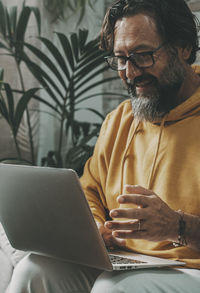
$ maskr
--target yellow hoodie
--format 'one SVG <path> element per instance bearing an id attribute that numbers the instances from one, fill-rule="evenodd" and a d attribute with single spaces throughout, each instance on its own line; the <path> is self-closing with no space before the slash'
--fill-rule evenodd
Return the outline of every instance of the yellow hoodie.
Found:
<path id="1" fill-rule="evenodd" d="M 179 210 L 196 215 L 200 215 L 200 87 L 196 92 L 187 100 L 175 108 L 160 122 L 155 123 L 145 122 L 138 122 L 133 118 L 131 100 L 126 100 L 107 116 L 102 126 L 100 134 L 93 155 L 86 164 L 83 177 L 80 179 L 93 214 L 96 220 L 104 224 L 106 217 L 106 209 L 110 210 L 119 207 L 116 199 L 122 192 L 124 184 L 139 185 L 152 190 L 157 194 L 174 210 Z M 154 242 L 132 239 L 134 240 L 127 240 L 127 248 L 140 253 L 161 257 L 176 259 L 186 262 L 187 266 L 200 269 L 200 253 L 187 247 L 179 247 L 175 248 L 170 241 Z"/>

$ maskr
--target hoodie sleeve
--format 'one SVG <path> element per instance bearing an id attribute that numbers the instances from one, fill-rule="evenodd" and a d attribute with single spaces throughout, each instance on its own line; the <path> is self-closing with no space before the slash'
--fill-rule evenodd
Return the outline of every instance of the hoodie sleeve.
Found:
<path id="1" fill-rule="evenodd" d="M 88 201 L 95 220 L 103 224 L 105 221 L 105 212 L 107 207 L 106 202 L 106 198 L 104 193 L 103 186 L 105 186 L 106 180 L 107 168 L 104 153 L 105 133 L 109 119 L 109 114 L 102 125 L 100 133 L 97 141 L 95 147 L 93 155 L 86 163 L 83 176 L 81 178 L 81 184 L 83 188 L 85 194 Z"/>

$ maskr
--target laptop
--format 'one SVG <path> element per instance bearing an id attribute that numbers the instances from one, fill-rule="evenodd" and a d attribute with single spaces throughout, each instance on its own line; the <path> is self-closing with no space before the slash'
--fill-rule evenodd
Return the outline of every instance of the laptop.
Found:
<path id="1" fill-rule="evenodd" d="M 45 167 L 39 167 L 5 164 L 0 164 L 0 220 L 4 228 L 8 238 L 12 246 L 17 249 L 31 252 L 42 255 L 49 256 L 66 261 L 84 265 L 108 271 L 160 267 L 185 265 L 182 262 L 164 259 L 134 253 L 126 251 L 113 251 L 109 253 L 100 234 L 83 191 L 80 184 L 79 179 L 75 171 L 70 169 L 61 169 Z"/>

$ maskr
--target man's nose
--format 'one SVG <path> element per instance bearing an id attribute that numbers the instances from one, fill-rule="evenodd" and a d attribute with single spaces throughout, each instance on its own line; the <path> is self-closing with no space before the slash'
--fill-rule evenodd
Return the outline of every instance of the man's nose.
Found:
<path id="1" fill-rule="evenodd" d="M 127 79 L 132 80 L 136 77 L 140 76 L 142 74 L 143 70 L 139 68 L 135 65 L 129 60 L 127 60 L 125 72 L 126 76 Z"/>

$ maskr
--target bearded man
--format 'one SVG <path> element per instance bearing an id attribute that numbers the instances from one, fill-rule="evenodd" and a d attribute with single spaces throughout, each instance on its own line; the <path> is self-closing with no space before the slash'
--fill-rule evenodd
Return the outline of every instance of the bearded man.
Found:
<path id="1" fill-rule="evenodd" d="M 199 66 L 193 66 L 198 48 L 197 26 L 194 17 L 184 0 L 121 0 L 114 3 L 108 10 L 103 23 L 101 35 L 101 48 L 108 51 L 109 55 L 106 59 L 110 67 L 118 72 L 130 95 L 130 99 L 126 100 L 107 116 L 103 124 L 93 155 L 86 164 L 81 182 L 100 232 L 107 247 L 121 246 L 132 251 L 154 256 L 180 260 L 186 263 L 185 268 L 167 269 L 151 269 L 123 272 L 101 272 L 94 269 L 57 261 L 32 255 L 21 262 L 16 269 L 9 293 L 57 292 L 128 293 L 199 292 L 200 284 L 200 161 L 199 157 L 200 141 L 200 87 Z"/>

